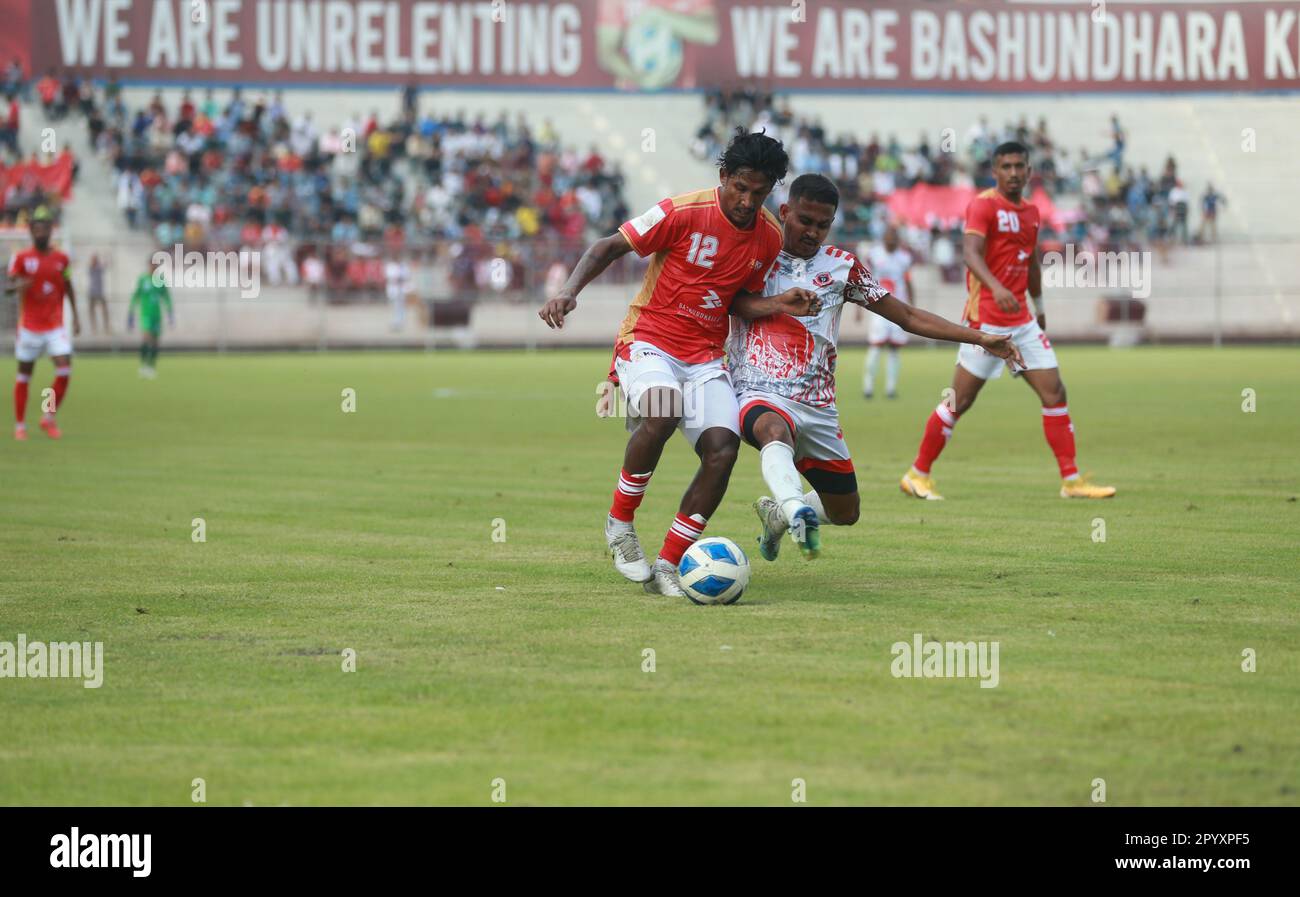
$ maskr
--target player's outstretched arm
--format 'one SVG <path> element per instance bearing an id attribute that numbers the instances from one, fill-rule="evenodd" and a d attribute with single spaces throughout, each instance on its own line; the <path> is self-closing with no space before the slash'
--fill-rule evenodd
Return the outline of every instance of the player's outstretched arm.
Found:
<path id="1" fill-rule="evenodd" d="M 539 317 L 553 329 L 562 329 L 565 316 L 576 308 L 578 295 L 584 287 L 600 274 L 614 261 L 632 251 L 632 246 L 620 232 L 592 243 L 584 253 L 567 280 L 554 297 L 550 298 L 539 312 Z"/>
<path id="2" fill-rule="evenodd" d="M 1013 362 L 1020 367 L 1024 366 L 1023 358 L 1008 335 L 995 334 L 960 325 L 942 317 L 903 302 L 891 294 L 889 294 L 866 307 L 871 311 L 897 324 L 909 333 L 928 338 L 967 343 L 980 346 L 996 356 Z"/>
<path id="3" fill-rule="evenodd" d="M 742 290 L 735 295 L 729 312 L 745 321 L 753 320 L 781 312 L 795 316 L 817 315 L 820 311 L 820 300 L 815 292 L 806 289 L 794 287 L 778 295 L 768 297 Z"/>

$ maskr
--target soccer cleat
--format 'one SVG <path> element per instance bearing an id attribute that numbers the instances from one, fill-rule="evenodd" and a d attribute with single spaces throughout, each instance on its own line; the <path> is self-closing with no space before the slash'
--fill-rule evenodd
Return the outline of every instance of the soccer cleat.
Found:
<path id="1" fill-rule="evenodd" d="M 782 535 L 787 531 L 788 527 L 781 513 L 779 504 L 771 497 L 763 496 L 755 502 L 753 506 L 763 528 L 762 534 L 758 538 L 761 557 L 768 561 L 775 561 L 778 557 Z"/>
<path id="2" fill-rule="evenodd" d="M 632 524 L 617 520 L 608 515 L 605 527 L 607 543 L 616 568 L 621 575 L 633 582 L 644 583 L 652 578 L 652 573 Z"/>
<path id="3" fill-rule="evenodd" d="M 874 390 L 864 390 L 863 395 L 864 399 L 872 399 L 874 395 Z"/>
<path id="4" fill-rule="evenodd" d="M 943 500 L 943 497 L 936 492 L 932 477 L 918 473 L 913 469 L 909 469 L 900 480 L 900 488 L 906 494 L 925 500 Z"/>
<path id="5" fill-rule="evenodd" d="M 1116 493 L 1116 488 L 1112 486 L 1102 486 L 1094 485 L 1090 480 L 1090 475 L 1085 474 L 1077 478 L 1063 480 L 1060 492 L 1061 498 L 1082 498 L 1097 499 L 1113 497 Z"/>
<path id="6" fill-rule="evenodd" d="M 792 539 L 799 547 L 805 558 L 809 560 L 817 559 L 820 552 L 820 542 L 819 519 L 815 510 L 806 505 L 801 507 L 795 512 L 793 521 L 789 527 Z"/>
<path id="7" fill-rule="evenodd" d="M 54 418 L 49 416 L 41 418 L 40 426 L 52 440 L 61 438 L 61 432 Z"/>
<path id="8" fill-rule="evenodd" d="M 15 425 L 14 438 L 17 441 L 27 441 L 28 437 L 26 425 L 21 423 Z"/>
<path id="9" fill-rule="evenodd" d="M 687 597 L 680 585 L 676 567 L 668 561 L 662 558 L 657 558 L 652 569 L 652 577 L 643 584 L 644 591 L 649 594 L 671 597 Z"/>

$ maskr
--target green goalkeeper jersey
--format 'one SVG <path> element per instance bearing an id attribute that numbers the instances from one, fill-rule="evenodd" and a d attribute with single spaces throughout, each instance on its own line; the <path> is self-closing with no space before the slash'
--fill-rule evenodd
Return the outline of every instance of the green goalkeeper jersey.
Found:
<path id="1" fill-rule="evenodd" d="M 139 314 L 142 330 L 157 331 L 161 329 L 163 308 L 165 308 L 169 316 L 172 312 L 172 304 L 169 290 L 165 285 L 161 286 L 155 283 L 152 274 L 147 273 L 140 276 L 131 299 L 131 315 Z"/>

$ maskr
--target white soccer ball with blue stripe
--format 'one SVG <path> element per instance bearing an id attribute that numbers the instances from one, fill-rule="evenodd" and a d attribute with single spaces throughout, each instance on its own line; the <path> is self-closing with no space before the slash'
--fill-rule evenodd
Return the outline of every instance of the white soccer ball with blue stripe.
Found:
<path id="1" fill-rule="evenodd" d="M 744 552 L 731 540 L 721 537 L 711 537 L 697 541 L 686 550 L 678 566 L 679 584 L 692 601 L 700 605 L 731 604 L 739 600 L 750 579 L 750 564 Z"/>

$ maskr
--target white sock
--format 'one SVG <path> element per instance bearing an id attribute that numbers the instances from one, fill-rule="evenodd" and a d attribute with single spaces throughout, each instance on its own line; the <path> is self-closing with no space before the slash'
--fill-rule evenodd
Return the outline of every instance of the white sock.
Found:
<path id="1" fill-rule="evenodd" d="M 815 490 L 807 493 L 803 496 L 803 502 L 814 509 L 817 514 L 819 520 L 822 525 L 833 525 L 825 509 L 820 495 Z"/>
<path id="2" fill-rule="evenodd" d="M 886 389 L 888 393 L 892 393 L 896 391 L 901 364 L 901 354 L 899 350 L 895 348 L 891 348 L 886 361 L 886 376 L 887 384 Z"/>
<path id="3" fill-rule="evenodd" d="M 780 441 L 768 443 L 760 452 L 760 461 L 763 477 L 775 499 L 781 507 L 782 515 L 788 524 L 792 522 L 794 512 L 804 505 L 802 481 L 794 463 L 794 452 L 792 447 Z"/>
<path id="4" fill-rule="evenodd" d="M 621 532 L 632 531 L 634 528 L 634 523 L 620 520 L 611 515 L 607 515 L 607 529 L 614 532 Z"/>
<path id="5" fill-rule="evenodd" d="M 865 368 L 864 391 L 869 392 L 874 391 L 874 384 L 875 374 L 878 368 L 880 353 L 880 349 L 876 346 L 871 346 L 867 354 Z"/>

